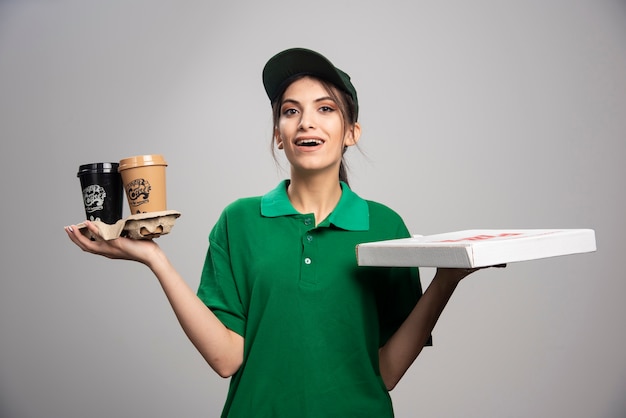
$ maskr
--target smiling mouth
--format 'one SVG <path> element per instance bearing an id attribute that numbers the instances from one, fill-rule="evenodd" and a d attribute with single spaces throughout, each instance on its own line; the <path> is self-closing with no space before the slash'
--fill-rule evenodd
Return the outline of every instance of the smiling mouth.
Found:
<path id="1" fill-rule="evenodd" d="M 296 145 L 299 146 L 311 147 L 321 145 L 325 142 L 319 139 L 310 138 L 306 138 L 304 139 L 300 139 L 295 142 Z"/>

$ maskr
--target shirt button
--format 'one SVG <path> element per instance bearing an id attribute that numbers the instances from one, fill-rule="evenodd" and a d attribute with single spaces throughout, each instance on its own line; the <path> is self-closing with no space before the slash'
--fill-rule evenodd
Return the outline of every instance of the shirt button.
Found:
<path id="1" fill-rule="evenodd" d="M 307 258 L 304 259 L 305 264 L 309 265 L 310 263 L 311 265 L 311 259 L 307 257 Z"/>
<path id="2" fill-rule="evenodd" d="M 308 242 L 312 242 L 313 240 L 313 236 L 311 235 L 307 235 L 306 238 Z"/>
<path id="3" fill-rule="evenodd" d="M 310 218 L 305 218 L 304 223 L 307 226 L 311 225 L 312 221 L 312 219 Z"/>

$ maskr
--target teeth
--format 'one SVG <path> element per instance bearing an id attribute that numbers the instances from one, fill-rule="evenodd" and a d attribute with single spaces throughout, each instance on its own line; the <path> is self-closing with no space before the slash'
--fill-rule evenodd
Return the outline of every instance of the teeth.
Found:
<path id="1" fill-rule="evenodd" d="M 303 140 L 298 140 L 295 145 L 309 146 L 320 145 L 324 142 L 318 139 L 301 139 Z"/>

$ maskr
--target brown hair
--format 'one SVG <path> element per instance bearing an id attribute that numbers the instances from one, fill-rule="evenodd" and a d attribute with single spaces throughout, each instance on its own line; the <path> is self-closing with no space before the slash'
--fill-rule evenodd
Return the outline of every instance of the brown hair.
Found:
<path id="1" fill-rule="evenodd" d="M 305 77 L 310 77 L 315 79 L 320 82 L 330 96 L 338 105 L 344 125 L 344 132 L 347 132 L 357 121 L 356 107 L 354 101 L 351 96 L 331 83 L 327 81 L 311 75 L 305 74 L 298 74 L 285 82 L 276 99 L 272 104 L 273 130 L 271 145 L 272 156 L 276 159 L 274 144 L 274 134 L 277 128 L 281 114 L 281 106 L 284 93 L 289 85 L 295 81 Z M 347 171 L 347 165 L 344 158 L 342 157 L 339 170 L 339 180 L 348 184 Z M 343 150 L 346 151 L 347 147 Z"/>

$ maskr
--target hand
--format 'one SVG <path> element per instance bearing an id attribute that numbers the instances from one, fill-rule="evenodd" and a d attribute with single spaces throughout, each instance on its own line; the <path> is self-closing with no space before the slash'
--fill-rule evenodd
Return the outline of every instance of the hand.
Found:
<path id="1" fill-rule="evenodd" d="M 450 280 L 457 283 L 464 278 L 473 273 L 479 270 L 490 268 L 505 268 L 507 264 L 501 264 L 497 265 L 484 267 L 472 268 L 438 268 L 436 274 L 438 276 L 442 279 Z"/>
<path id="2" fill-rule="evenodd" d="M 90 233 L 97 238 L 92 240 L 86 236 L 74 225 L 64 227 L 71 241 L 84 251 L 90 253 L 104 256 L 113 259 L 122 259 L 136 261 L 148 265 L 152 257 L 156 254 L 159 249 L 158 245 L 151 239 L 139 240 L 122 237 L 107 241 L 100 238 L 98 228 L 91 222 L 86 220 L 85 224 Z"/>

